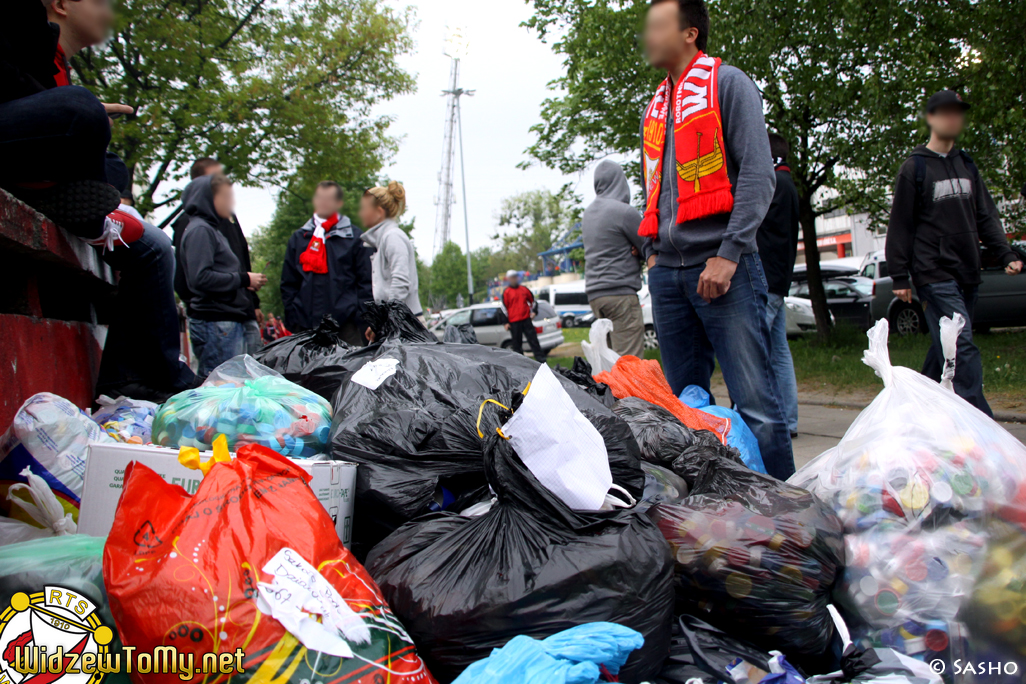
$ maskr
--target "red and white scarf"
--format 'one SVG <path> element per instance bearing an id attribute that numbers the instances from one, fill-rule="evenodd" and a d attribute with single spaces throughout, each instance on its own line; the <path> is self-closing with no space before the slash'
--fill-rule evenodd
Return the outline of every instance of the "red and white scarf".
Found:
<path id="1" fill-rule="evenodd" d="M 322 221 L 318 216 L 314 215 L 313 222 L 315 226 L 312 237 L 305 251 L 300 255 L 299 260 L 302 270 L 320 274 L 328 273 L 327 255 L 324 243 L 326 232 L 331 230 L 339 221 L 339 215 L 336 213 Z"/>
<path id="2" fill-rule="evenodd" d="M 679 194 L 676 224 L 731 211 L 734 199 L 726 167 L 726 152 L 718 93 L 717 77 L 721 61 L 700 51 L 691 62 L 674 90 L 673 96 L 675 161 Z M 646 188 L 646 210 L 638 235 L 654 238 L 658 236 L 659 216 L 658 204 L 662 181 L 663 155 L 665 145 L 667 110 L 670 100 L 670 79 L 666 78 L 659 87 L 644 116 L 643 166 Z"/>

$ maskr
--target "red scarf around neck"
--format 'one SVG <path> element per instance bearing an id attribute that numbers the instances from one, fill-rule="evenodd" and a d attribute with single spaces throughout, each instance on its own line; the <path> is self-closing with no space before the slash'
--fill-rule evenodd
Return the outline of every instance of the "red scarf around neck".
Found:
<path id="1" fill-rule="evenodd" d="M 313 235 L 306 249 L 298 258 L 303 271 L 324 274 L 328 273 L 327 255 L 324 243 L 326 231 L 330 231 L 339 221 L 339 215 L 336 213 L 318 225 L 315 218 L 315 227 Z"/>
<path id="2" fill-rule="evenodd" d="M 734 199 L 726 167 L 726 153 L 718 94 L 717 78 L 721 60 L 710 57 L 700 51 L 691 62 L 673 92 L 675 166 L 679 193 L 676 224 L 731 211 Z M 662 181 L 663 156 L 665 144 L 667 111 L 670 101 L 670 79 L 666 78 L 659 87 L 645 114 L 643 132 L 643 160 L 646 189 L 646 211 L 638 233 L 644 237 L 658 237 L 660 215 L 658 205 Z"/>

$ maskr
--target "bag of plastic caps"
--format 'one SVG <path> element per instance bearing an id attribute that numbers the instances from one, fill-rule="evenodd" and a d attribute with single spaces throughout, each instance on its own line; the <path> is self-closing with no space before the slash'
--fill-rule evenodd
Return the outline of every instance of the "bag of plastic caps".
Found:
<path id="1" fill-rule="evenodd" d="M 666 409 L 636 397 L 626 397 L 614 403 L 613 412 L 628 423 L 641 449 L 641 456 L 645 461 L 672 469 L 676 474 L 683 478 L 689 487 L 693 485 L 706 461 L 717 458 L 723 458 L 739 464 L 744 464 L 737 449 L 725 446 L 715 434 L 707 430 L 693 430 L 685 425 Z"/>
<path id="2" fill-rule="evenodd" d="M 856 638 L 928 661 L 942 660 L 950 677 L 954 661 L 965 658 L 968 636 L 985 650 L 996 644 L 1021 645 L 1026 614 L 1015 610 L 1026 605 L 1014 578 L 1025 549 L 1003 531 L 1022 525 L 1026 498 L 1026 447 L 995 422 L 946 388 L 910 369 L 891 366 L 887 346 L 888 323 L 883 319 L 869 333 L 869 348 L 863 360 L 883 379 L 884 389 L 856 419 L 836 448 L 819 456 L 790 478 L 789 483 L 808 489 L 832 507 L 844 523 L 849 563 L 836 597 Z M 958 321 L 941 321 L 948 338 L 957 339 Z M 946 344 L 946 376 L 953 375 L 953 351 Z M 968 635 L 960 612 L 973 623 Z"/>
<path id="3" fill-rule="evenodd" d="M 352 365 L 335 397 L 331 444 L 332 458 L 359 463 L 356 498 L 361 522 L 354 527 L 353 549 L 359 559 L 396 528 L 422 514 L 440 510 L 460 511 L 489 497 L 478 420 L 483 433 L 493 434 L 510 416 L 494 404 L 482 412 L 485 401 L 513 408 L 540 368 L 540 364 L 512 351 L 479 345 L 422 344 L 388 340 L 355 353 L 350 358 Z M 574 383 L 557 376 L 557 380 L 573 403 L 603 437 L 613 481 L 637 500 L 645 487 L 636 444 L 628 425 Z"/>
<path id="4" fill-rule="evenodd" d="M 154 418 L 159 406 L 152 402 L 122 397 L 115 400 L 103 395 L 96 400 L 101 408 L 92 415 L 93 420 L 98 423 L 112 439 L 120 442 L 138 444 L 147 444 L 151 442 L 152 426 Z"/>
<path id="5" fill-rule="evenodd" d="M 497 500 L 487 513 L 474 518 L 446 512 L 425 516 L 403 526 L 371 551 L 367 565 L 393 610 L 407 628 L 432 672 L 442 681 L 449 681 L 518 635 L 542 639 L 579 624 L 609 621 L 639 631 L 645 639 L 644 646 L 633 654 L 619 674 L 622 682 L 639 682 L 657 672 L 669 645 L 673 604 L 672 563 L 666 541 L 645 515 L 632 509 L 594 512 L 573 510 L 542 486 L 505 440 L 493 431 L 487 439 L 484 455 L 488 481 Z"/>
<path id="6" fill-rule="evenodd" d="M 571 628 L 540 641 L 526 636 L 517 636 L 500 649 L 496 649 L 487 659 L 474 663 L 459 676 L 453 684 L 599 684 L 603 675 L 617 675 L 632 651 L 641 647 L 644 642 L 643 636 L 634 630 L 613 623 L 592 623 Z"/>
<path id="7" fill-rule="evenodd" d="M 187 446 L 210 452 L 217 435 L 224 434 L 232 451 L 249 444 L 259 444 L 291 458 L 305 458 L 326 452 L 331 420 L 331 407 L 324 398 L 285 379 L 278 373 L 260 364 L 247 354 L 234 358 L 216 368 L 199 388 L 185 391 L 174 396 L 160 408 L 153 425 L 154 443 L 162 446 L 175 447 Z"/>
<path id="8" fill-rule="evenodd" d="M 214 464 L 193 496 L 140 463 L 129 464 L 117 513 L 104 550 L 103 575 L 115 621 L 127 645 L 148 653 L 158 646 L 175 646 L 180 654 L 191 653 L 200 664 L 203 654 L 244 652 L 243 673 L 235 673 L 223 681 L 299 684 L 315 681 L 412 684 L 434 683 L 402 625 L 396 620 L 371 577 L 339 541 L 331 518 L 308 485 L 309 474 L 270 449 L 252 445 L 241 448 L 234 460 Z M 153 673 L 137 678 L 147 684 L 180 683 L 179 673 Z"/>
<path id="9" fill-rule="evenodd" d="M 707 462 L 689 496 L 679 504 L 661 504 L 648 512 L 670 544 L 675 556 L 678 607 L 701 616 L 730 634 L 740 634 L 762 648 L 782 650 L 788 657 L 818 656 L 826 652 L 835 632 L 827 607 L 835 579 L 844 566 L 842 527 L 834 512 L 808 492 L 729 461 L 718 459 Z"/>
<path id="10" fill-rule="evenodd" d="M 44 479 L 65 510 L 77 521 L 88 443 L 93 442 L 114 442 L 87 414 L 67 400 L 51 393 L 39 393 L 26 400 L 17 413 L 11 426 L 0 440 L 0 514 L 34 525 L 38 525 L 20 508 L 9 501 L 9 490 L 14 485 L 29 483 L 24 473 L 26 469 Z M 23 489 L 17 496 L 28 502 L 30 500 Z"/>
<path id="11" fill-rule="evenodd" d="M 679 421 L 692 430 L 707 430 L 715 433 L 723 443 L 729 424 L 725 419 L 688 407 L 674 395 L 666 379 L 659 362 L 654 360 L 642 360 L 632 356 L 622 356 L 616 363 L 611 371 L 597 373 L 593 378 L 598 382 L 608 385 L 616 398 L 637 397 L 662 407 L 678 418 Z"/>
<path id="12" fill-rule="evenodd" d="M 325 314 L 316 329 L 301 332 L 281 338 L 263 347 L 254 357 L 260 363 L 281 374 L 284 378 L 320 395 L 329 401 L 341 383 L 342 374 L 346 371 L 346 356 L 356 349 L 345 342 L 339 325 L 331 315 Z"/>
<path id="13" fill-rule="evenodd" d="M 695 385 L 689 385 L 680 395 L 680 400 L 688 406 L 722 418 L 728 421 L 728 427 L 725 434 L 726 444 L 738 450 L 745 464 L 757 472 L 766 473 L 766 471 L 757 439 L 740 414 L 732 409 L 712 404 L 709 392 Z"/>

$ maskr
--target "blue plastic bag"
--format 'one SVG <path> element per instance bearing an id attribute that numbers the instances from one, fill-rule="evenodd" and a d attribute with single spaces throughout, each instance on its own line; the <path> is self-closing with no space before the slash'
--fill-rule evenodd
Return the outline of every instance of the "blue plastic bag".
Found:
<path id="1" fill-rule="evenodd" d="M 739 413 L 729 408 L 712 405 L 710 394 L 699 386 L 691 385 L 684 389 L 679 398 L 681 402 L 690 407 L 723 418 L 730 420 L 730 428 L 726 435 L 727 445 L 738 449 L 745 464 L 751 469 L 757 472 L 767 474 L 756 437 Z"/>
<path id="2" fill-rule="evenodd" d="M 515 637 L 502 648 L 493 650 L 490 657 L 472 664 L 452 684 L 597 684 L 604 670 L 615 676 L 633 651 L 641 647 L 644 642 L 642 635 L 633 629 L 607 622 L 597 622 L 570 628 L 540 641 L 523 635 Z"/>

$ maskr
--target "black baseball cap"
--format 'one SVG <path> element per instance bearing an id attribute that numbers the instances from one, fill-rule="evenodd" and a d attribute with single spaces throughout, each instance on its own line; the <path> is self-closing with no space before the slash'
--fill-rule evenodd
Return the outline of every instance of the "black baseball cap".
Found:
<path id="1" fill-rule="evenodd" d="M 956 105 L 962 108 L 963 111 L 970 109 L 970 105 L 962 99 L 960 95 L 953 91 L 945 89 L 938 92 L 931 96 L 928 101 L 926 111 L 931 114 L 939 107 L 950 105 Z"/>

